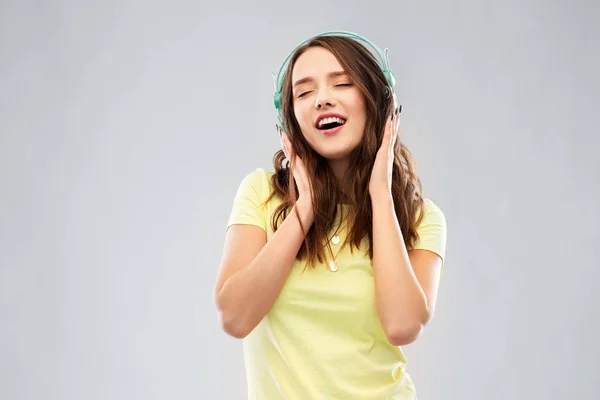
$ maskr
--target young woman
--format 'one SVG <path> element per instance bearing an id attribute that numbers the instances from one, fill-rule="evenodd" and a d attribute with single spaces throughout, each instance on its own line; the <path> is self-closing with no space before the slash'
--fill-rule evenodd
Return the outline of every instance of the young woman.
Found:
<path id="1" fill-rule="evenodd" d="M 410 151 L 397 138 L 400 108 L 395 102 L 393 80 L 386 56 L 368 40 L 347 32 L 328 32 L 309 39 L 294 50 L 281 69 L 276 85 L 275 104 L 279 112 L 282 149 L 274 155 L 274 172 L 259 167 L 248 174 L 239 185 L 227 227 L 223 257 L 215 288 L 215 300 L 224 332 L 243 339 L 249 398 L 274 400 L 361 399 L 416 399 L 416 392 L 400 346 L 414 342 L 433 316 L 446 247 L 446 221 L 439 207 L 421 194 L 421 186 Z M 376 57 L 363 42 L 376 50 Z"/>

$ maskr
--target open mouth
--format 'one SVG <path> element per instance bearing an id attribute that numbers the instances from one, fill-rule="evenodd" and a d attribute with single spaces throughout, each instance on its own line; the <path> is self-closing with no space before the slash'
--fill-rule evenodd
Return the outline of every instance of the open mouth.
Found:
<path id="1" fill-rule="evenodd" d="M 328 117 L 320 120 L 317 124 L 317 129 L 325 131 L 326 130 L 334 129 L 343 125 L 346 123 L 346 119 L 339 117 Z"/>

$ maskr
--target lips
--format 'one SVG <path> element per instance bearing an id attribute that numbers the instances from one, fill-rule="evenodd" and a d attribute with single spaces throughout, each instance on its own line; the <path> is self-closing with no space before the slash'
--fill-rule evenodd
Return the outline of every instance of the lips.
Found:
<path id="1" fill-rule="evenodd" d="M 338 125 L 338 126 L 328 129 L 319 129 L 319 132 L 323 134 L 325 136 L 331 136 L 336 134 L 343 129 L 345 125 Z"/>
<path id="2" fill-rule="evenodd" d="M 346 117 L 338 113 L 323 113 L 316 118 L 314 123 L 314 127 L 320 130 L 341 126 L 345 124 L 347 120 Z M 326 125 L 332 125 L 329 127 Z"/>

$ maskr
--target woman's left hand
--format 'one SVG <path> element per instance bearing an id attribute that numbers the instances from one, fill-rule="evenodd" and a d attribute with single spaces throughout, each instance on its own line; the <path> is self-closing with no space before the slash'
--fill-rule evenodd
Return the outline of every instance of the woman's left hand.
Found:
<path id="1" fill-rule="evenodd" d="M 377 153 L 370 179 L 369 186 L 369 192 L 371 197 L 381 195 L 391 195 L 393 166 L 394 160 L 394 147 L 396 142 L 399 123 L 399 115 L 395 112 L 394 115 L 388 119 L 386 125 L 382 143 Z"/>

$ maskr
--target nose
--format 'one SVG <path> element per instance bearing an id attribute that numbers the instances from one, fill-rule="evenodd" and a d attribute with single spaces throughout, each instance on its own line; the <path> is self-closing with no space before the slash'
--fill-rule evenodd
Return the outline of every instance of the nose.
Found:
<path id="1" fill-rule="evenodd" d="M 323 89 L 318 91 L 316 98 L 315 104 L 315 108 L 321 110 L 324 106 L 331 107 L 335 106 L 335 102 L 334 100 L 327 89 Z"/>

